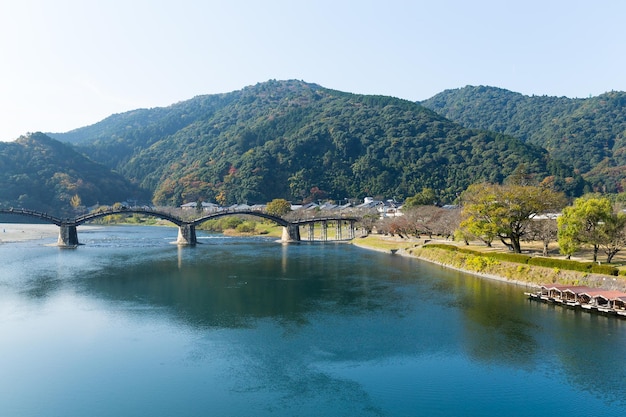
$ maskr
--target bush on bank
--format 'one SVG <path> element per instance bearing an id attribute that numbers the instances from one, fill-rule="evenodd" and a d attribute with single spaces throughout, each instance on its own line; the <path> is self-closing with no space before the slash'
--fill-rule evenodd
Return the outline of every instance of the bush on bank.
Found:
<path id="1" fill-rule="evenodd" d="M 244 221 L 242 218 L 235 216 L 228 216 L 215 219 L 209 220 L 199 225 L 198 229 L 208 231 L 220 233 L 225 230 L 232 229 L 237 229 L 238 226 L 244 223 Z"/>

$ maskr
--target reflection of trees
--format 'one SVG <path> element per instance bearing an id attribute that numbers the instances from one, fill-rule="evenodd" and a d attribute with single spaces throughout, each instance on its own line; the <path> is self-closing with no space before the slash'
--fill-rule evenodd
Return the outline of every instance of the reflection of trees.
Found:
<path id="1" fill-rule="evenodd" d="M 606 401 L 615 402 L 626 406 L 626 399 L 624 395 L 624 376 L 626 372 L 626 365 L 623 361 L 626 357 L 626 324 L 623 320 L 591 314 L 585 312 L 556 307 L 550 312 L 553 319 L 544 325 L 545 331 L 544 350 L 554 351 L 554 358 L 547 357 L 547 361 L 554 362 L 555 367 L 562 367 L 570 382 L 584 390 Z"/>
<path id="2" fill-rule="evenodd" d="M 609 401 L 626 403 L 623 396 L 626 350 L 626 321 L 540 303 L 528 301 L 522 296 L 520 287 L 488 281 L 459 274 L 451 290 L 461 295 L 457 302 L 462 311 L 465 322 L 464 342 L 469 355 L 476 360 L 484 362 L 497 362 L 510 366 L 522 368 L 544 368 L 547 373 L 564 373 L 567 380 L 581 389 Z"/>
<path id="3" fill-rule="evenodd" d="M 520 310 L 520 288 L 506 284 L 491 282 L 478 278 L 463 275 L 458 277 L 454 282 L 456 292 L 460 294 L 459 305 L 462 310 L 465 321 L 465 345 L 469 355 L 477 360 L 484 361 L 494 361 L 517 367 L 526 367 L 532 365 L 537 348 L 535 337 L 536 327 L 530 322 L 523 319 Z"/>
<path id="4" fill-rule="evenodd" d="M 208 262 L 183 262 L 181 267 L 175 259 L 153 261 L 111 269 L 85 281 L 85 285 L 98 296 L 117 301 L 145 304 L 159 308 L 165 307 L 192 326 L 245 327 L 250 319 L 270 317 L 297 323 L 304 323 L 306 314 L 317 302 L 328 303 L 336 307 L 356 305 L 377 309 L 384 305 L 382 292 L 391 290 L 367 286 L 366 281 L 371 280 L 367 265 L 345 265 L 335 262 L 325 262 L 322 247 L 313 248 L 317 253 L 290 263 L 272 243 L 271 251 L 262 243 L 256 243 L 257 248 L 254 254 L 241 254 L 242 247 L 225 250 L 211 249 L 204 254 L 214 260 Z M 363 277 L 361 282 L 355 281 L 355 277 Z"/>

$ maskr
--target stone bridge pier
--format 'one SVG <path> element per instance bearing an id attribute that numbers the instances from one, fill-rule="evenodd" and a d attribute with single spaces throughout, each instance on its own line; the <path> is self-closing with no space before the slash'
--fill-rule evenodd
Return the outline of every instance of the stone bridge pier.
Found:
<path id="1" fill-rule="evenodd" d="M 299 225 L 295 224 L 291 224 L 287 226 L 283 226 L 282 236 L 281 238 L 281 242 L 287 242 L 285 243 L 294 242 L 300 242 L 300 234 Z"/>
<path id="2" fill-rule="evenodd" d="M 64 248 L 73 248 L 78 247 L 79 243 L 77 235 L 77 227 L 78 226 L 74 225 L 63 224 L 59 226 L 60 228 L 57 243 L 58 246 Z"/>
<path id="3" fill-rule="evenodd" d="M 197 244 L 197 239 L 196 234 L 195 225 L 191 223 L 185 223 L 180 225 L 178 231 L 178 235 L 176 243 L 183 246 L 193 246 Z"/>

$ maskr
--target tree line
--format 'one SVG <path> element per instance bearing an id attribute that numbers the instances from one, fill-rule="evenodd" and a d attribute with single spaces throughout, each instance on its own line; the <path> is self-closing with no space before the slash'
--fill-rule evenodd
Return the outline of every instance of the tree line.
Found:
<path id="1" fill-rule="evenodd" d="M 425 197 L 432 195 L 432 191 L 425 190 L 408 200 L 403 210 L 404 216 L 381 220 L 377 225 L 379 232 L 405 237 L 412 236 L 436 236 L 464 241 L 467 245 L 471 241 L 480 241 L 489 248 L 496 239 L 514 253 L 522 253 L 522 246 L 528 242 L 542 242 L 542 256 L 549 256 L 548 248 L 551 243 L 557 243 L 560 253 L 568 258 L 585 248 L 591 249 L 594 262 L 598 262 L 599 253 L 603 253 L 607 263 L 611 263 L 615 255 L 626 247 L 626 214 L 624 210 L 625 194 L 612 195 L 589 193 L 571 201 L 562 193 L 549 188 L 533 185 L 476 183 L 468 187 L 459 198 L 459 206 L 444 208 L 430 204 L 424 205 L 419 203 L 431 203 Z"/>

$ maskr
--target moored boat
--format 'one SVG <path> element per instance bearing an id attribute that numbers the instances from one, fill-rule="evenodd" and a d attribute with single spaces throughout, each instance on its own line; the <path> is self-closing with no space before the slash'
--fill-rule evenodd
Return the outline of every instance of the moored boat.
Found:
<path id="1" fill-rule="evenodd" d="M 569 308 L 579 308 L 590 312 L 594 312 L 609 316 L 626 317 L 626 293 L 620 291 L 610 290 L 606 290 L 584 286 L 578 286 L 558 284 L 546 284 L 540 286 L 539 290 L 535 292 L 525 292 L 529 299 L 542 301 L 548 303 L 559 304 Z"/>

